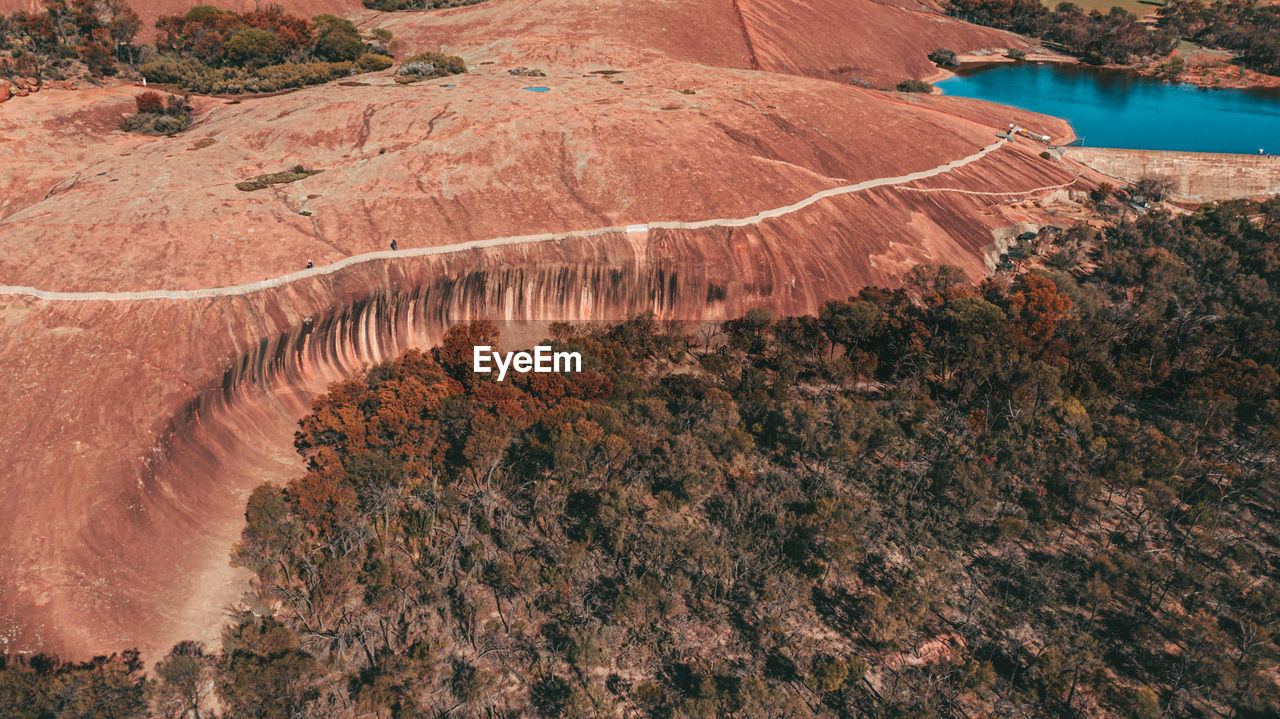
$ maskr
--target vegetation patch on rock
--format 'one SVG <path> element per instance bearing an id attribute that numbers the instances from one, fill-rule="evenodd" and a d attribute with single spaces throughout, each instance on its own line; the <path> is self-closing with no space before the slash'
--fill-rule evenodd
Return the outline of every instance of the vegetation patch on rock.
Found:
<path id="1" fill-rule="evenodd" d="M 188 96 L 179 97 L 172 94 L 163 98 L 159 92 L 147 91 L 135 97 L 136 113 L 126 116 L 121 122 L 121 128 L 126 131 L 147 134 L 171 136 L 186 129 L 191 124 L 192 110 Z"/>
<path id="2" fill-rule="evenodd" d="M 939 47 L 929 53 L 928 58 L 937 65 L 944 66 L 955 66 L 957 63 L 957 55 L 953 50 L 943 47 Z"/>
<path id="3" fill-rule="evenodd" d="M 422 79 L 442 77 L 450 75 L 465 73 L 467 69 L 464 60 L 458 56 L 452 56 L 437 52 L 424 52 L 406 58 L 397 71 L 398 76 L 414 79 Z"/>
<path id="4" fill-rule="evenodd" d="M 913 93 L 932 93 L 934 88 L 932 84 L 923 80 L 914 78 L 910 78 L 899 82 L 896 88 L 898 92 Z"/>
<path id="5" fill-rule="evenodd" d="M 236 188 L 243 191 L 254 191 L 264 189 L 275 184 L 291 183 L 319 173 L 323 171 L 318 169 L 308 169 L 301 165 L 297 165 L 289 170 L 257 176 L 248 180 L 236 183 Z"/>
<path id="6" fill-rule="evenodd" d="M 163 16 L 155 23 L 160 33 L 155 45 L 161 56 L 143 64 L 140 71 L 150 82 L 169 83 L 188 91 L 210 94 L 277 91 L 326 82 L 355 73 L 389 67 L 373 55 L 386 56 L 386 47 L 365 42 L 351 21 L 324 13 L 309 21 L 286 13 L 278 6 L 243 14 L 202 5 L 180 16 Z"/>
<path id="7" fill-rule="evenodd" d="M 382 11 L 398 11 L 403 10 L 414 11 L 449 8 L 476 4 L 484 0 L 362 0 L 363 6 L 367 8 Z"/>
<path id="8" fill-rule="evenodd" d="M 140 25 L 136 14 L 119 0 L 47 0 L 42 12 L 19 11 L 8 17 L 0 16 L 0 77 L 13 75 L 62 79 L 78 73 L 94 76 L 116 75 L 126 63 L 125 75 L 136 72 L 149 82 L 173 85 L 186 92 L 207 93 L 271 92 L 325 82 L 357 72 L 366 72 L 391 67 L 390 32 L 379 28 L 367 42 L 351 21 L 325 13 L 309 20 L 288 14 L 276 4 L 242 14 L 203 4 L 181 15 L 162 16 L 155 22 L 158 33 L 154 46 L 139 47 L 132 44 Z"/>
<path id="9" fill-rule="evenodd" d="M 394 63 L 393 58 L 387 55 L 378 53 L 367 53 L 360 56 L 356 62 L 357 67 L 363 72 L 370 72 L 384 70 L 390 68 Z"/>

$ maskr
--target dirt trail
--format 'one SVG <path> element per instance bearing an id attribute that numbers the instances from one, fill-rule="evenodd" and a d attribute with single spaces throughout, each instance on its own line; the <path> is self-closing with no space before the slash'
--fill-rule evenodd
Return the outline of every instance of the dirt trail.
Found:
<path id="1" fill-rule="evenodd" d="M 653 230 L 697 230 L 718 227 L 743 227 L 796 212 L 828 198 L 931 178 L 979 160 L 1008 142 L 1007 137 L 985 147 L 972 155 L 929 169 L 894 177 L 884 177 L 832 188 L 815 193 L 793 204 L 771 209 L 744 218 L 720 218 L 697 221 L 659 221 L 650 223 L 621 225 L 565 232 L 503 237 L 430 247 L 370 252 L 352 256 L 328 265 L 318 266 L 262 281 L 230 286 L 189 290 L 167 290 L 104 292 L 65 292 L 45 290 L 33 287 L 0 285 L 0 295 L 28 296 L 48 301 L 95 301 L 124 302 L 158 300 L 191 300 L 244 295 L 278 287 L 309 278 L 331 274 L 351 266 L 368 262 L 455 253 L 488 248 L 592 237 L 609 234 Z"/>

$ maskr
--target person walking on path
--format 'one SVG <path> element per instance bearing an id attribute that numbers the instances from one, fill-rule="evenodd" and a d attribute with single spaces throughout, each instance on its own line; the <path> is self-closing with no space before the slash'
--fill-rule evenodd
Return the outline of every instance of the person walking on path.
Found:
<path id="1" fill-rule="evenodd" d="M 398 246 L 397 242 L 394 238 L 390 244 L 390 246 L 391 250 L 396 251 L 398 250 Z"/>

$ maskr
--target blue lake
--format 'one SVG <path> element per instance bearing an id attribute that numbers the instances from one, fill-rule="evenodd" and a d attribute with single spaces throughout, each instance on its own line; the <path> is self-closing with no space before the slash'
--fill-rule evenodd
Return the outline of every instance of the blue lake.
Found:
<path id="1" fill-rule="evenodd" d="M 1257 154 L 1261 147 L 1267 154 L 1280 155 L 1280 93 L 1273 90 L 1245 90 L 1211 89 L 1165 83 L 1123 72 L 1069 65 L 1024 63 L 982 65 L 936 84 L 947 95 L 977 98 L 1067 119 L 1080 139 L 1077 144 L 1102 147 Z"/>

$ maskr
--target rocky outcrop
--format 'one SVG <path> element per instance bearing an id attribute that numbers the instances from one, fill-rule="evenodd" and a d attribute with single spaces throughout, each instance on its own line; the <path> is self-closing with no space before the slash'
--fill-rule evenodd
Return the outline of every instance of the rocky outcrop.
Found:
<path id="1" fill-rule="evenodd" d="M 0 338 L 0 401 L 8 420 L 0 436 L 0 462 L 11 469 L 0 481 L 6 501 L 26 510 L 0 530 L 0 577 L 10 578 L 0 604 L 11 645 L 89 654 L 113 646 L 139 646 L 152 656 L 184 637 L 215 641 L 224 605 L 235 600 L 246 578 L 227 565 L 226 554 L 241 529 L 244 498 L 261 481 L 284 481 L 302 470 L 290 447 L 295 423 L 326 384 L 409 348 L 430 346 L 450 323 L 486 316 L 500 322 L 507 343 L 533 340 L 550 321 L 602 321 L 646 310 L 671 319 L 716 320 L 762 306 L 781 312 L 814 312 L 825 299 L 850 295 L 866 283 L 891 284 L 920 261 L 949 262 L 979 276 L 992 231 L 1009 222 L 990 198 L 950 190 L 958 184 L 980 189 L 990 176 L 1003 189 L 1032 189 L 1071 180 L 1068 173 L 1028 152 L 1007 147 L 962 170 L 904 186 L 837 197 L 755 226 L 631 233 L 364 264 L 250 295 L 187 301 L 47 303 L 5 297 L 11 332 Z M 57 476 L 56 483 L 11 480 Z"/>
<path id="2" fill-rule="evenodd" d="M 240 102 L 197 98 L 197 128 L 169 139 L 118 132 L 137 90 L 119 87 L 71 92 L 49 87 L 0 116 L 0 283 L 69 292 L 212 288 L 256 282 L 386 249 L 394 239 L 404 251 L 515 237 L 504 246 L 379 260 L 245 294 L 181 299 L 50 301 L 0 294 L 0 505 L 22 508 L 0 523 L 0 645 L 9 650 L 56 650 L 77 658 L 137 645 L 153 656 L 181 638 L 215 640 L 224 607 L 244 586 L 226 556 L 243 523 L 243 498 L 261 481 L 283 481 L 300 470 L 290 442 L 295 423 L 326 384 L 409 347 L 427 346 L 452 322 L 486 316 L 506 323 L 507 341 L 534 338 L 546 322 L 608 320 L 647 310 L 672 319 L 718 320 L 754 307 L 805 313 L 869 284 L 893 284 L 920 262 L 947 262 L 979 277 L 994 229 L 1035 219 L 1009 215 L 1010 200 L 1077 182 L 1073 168 L 1037 157 L 1038 148 L 1005 145 L 962 167 L 951 164 L 991 144 L 1012 111 L 963 99 L 881 93 L 799 76 L 750 71 L 731 3 L 620 3 L 595 6 L 568 0 L 494 0 L 457 11 L 387 15 L 404 47 L 444 46 L 473 60 L 520 57 L 441 82 L 402 85 L 377 77 Z M 235 190 L 235 182 L 300 164 L 325 172 L 251 194 Z M 528 52 L 547 73 L 537 94 L 502 68 L 529 64 Z M 751 29 L 766 68 L 787 43 Z M 806 202 L 839 187 L 908 175 L 908 180 Z M 1070 134 L 1064 123 L 1043 116 L 1022 122 L 1059 136 Z M 648 222 L 734 221 L 654 230 Z M 566 236 L 572 230 L 629 226 L 639 229 Z M 776 217 L 758 213 L 806 203 Z"/>
<path id="3" fill-rule="evenodd" d="M 0 80 L 0 102 L 5 102 L 10 98 L 12 93 L 10 84 Z"/>
<path id="4" fill-rule="evenodd" d="M 117 123 L 133 102 L 131 88 L 78 92 L 46 91 L 0 125 L 0 151 L 16 161 L 0 178 L 1 239 L 0 283 L 69 291 L 175 289 L 241 284 L 388 247 L 393 238 L 403 248 L 640 223 L 746 217 L 842 185 L 925 170 L 968 156 L 992 142 L 1008 113 L 990 104 L 940 97 L 900 98 L 818 80 L 661 63 L 606 77 L 549 72 L 547 93 L 531 93 L 503 70 L 484 68 L 444 84 L 325 86 L 230 106 L 214 100 L 200 101 L 198 129 L 160 141 L 117 132 Z M 244 194 L 234 183 L 298 164 L 325 172 L 267 191 Z M 1043 118 L 1062 134 L 1069 132 L 1063 123 Z M 969 118 L 950 111 L 963 105 Z"/>
<path id="5" fill-rule="evenodd" d="M 30 77 L 15 77 L 11 80 L 13 87 L 13 91 L 17 94 L 25 95 L 31 93 L 38 92 L 41 86 L 41 82 L 38 78 Z"/>
<path id="6" fill-rule="evenodd" d="M 943 14 L 934 4 L 926 2 L 863 2 L 844 0 L 812 0 L 801 4 L 791 0 L 738 0 L 763 69 L 848 82 L 866 82 L 875 87 L 892 88 L 905 78 L 928 79 L 939 71 L 926 55 L 940 46 L 957 50 L 996 49 L 1028 46 L 1022 37 L 999 30 L 962 23 Z"/>

